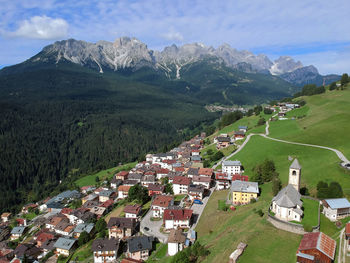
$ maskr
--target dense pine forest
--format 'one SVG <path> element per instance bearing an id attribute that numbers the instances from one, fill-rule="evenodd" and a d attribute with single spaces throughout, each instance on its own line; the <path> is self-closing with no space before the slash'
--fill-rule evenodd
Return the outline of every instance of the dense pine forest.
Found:
<path id="1" fill-rule="evenodd" d="M 50 68 L 10 74 L 1 74 L 0 79 L 0 175 L 0 211 L 14 210 L 21 204 L 38 200 L 49 195 L 64 178 L 115 166 L 120 162 L 124 163 L 138 159 L 148 152 L 164 150 L 167 145 L 180 141 L 194 132 L 200 125 L 211 122 L 220 115 L 205 111 L 204 105 L 191 96 L 190 91 L 183 93 L 182 84 L 166 87 L 145 84 L 137 81 L 131 81 L 121 75 L 92 73 L 78 68 Z"/>

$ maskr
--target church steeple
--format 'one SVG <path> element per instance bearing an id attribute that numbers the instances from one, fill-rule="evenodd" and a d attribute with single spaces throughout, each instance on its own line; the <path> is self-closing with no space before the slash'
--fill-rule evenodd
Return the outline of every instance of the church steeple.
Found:
<path id="1" fill-rule="evenodd" d="M 299 193 L 300 187 L 301 167 L 301 166 L 296 158 L 295 158 L 291 165 L 289 169 L 289 184 L 291 184 Z"/>

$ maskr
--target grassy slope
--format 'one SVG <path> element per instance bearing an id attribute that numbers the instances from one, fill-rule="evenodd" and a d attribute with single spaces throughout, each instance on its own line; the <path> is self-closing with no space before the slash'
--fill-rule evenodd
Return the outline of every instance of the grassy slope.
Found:
<path id="1" fill-rule="evenodd" d="M 281 262 L 295 262 L 295 252 L 300 242 L 301 236 L 275 229 L 266 219 L 266 212 L 269 206 L 272 196 L 271 191 L 271 184 L 266 184 L 262 186 L 262 195 L 257 203 L 239 207 L 235 212 L 229 211 L 225 212 L 217 210 L 218 200 L 225 199 L 227 195 L 227 191 L 218 191 L 214 192 L 205 209 L 196 229 L 198 232 L 199 241 L 209 248 L 211 253 L 204 262 L 227 262 L 229 256 L 236 248 L 240 241 L 248 244 L 248 247 L 238 262 L 276 262 L 276 257 Z M 262 209 L 265 214 L 263 218 L 259 217 L 254 211 L 254 209 Z M 278 245 L 284 243 L 283 247 Z M 220 225 L 216 222 L 222 222 Z"/>

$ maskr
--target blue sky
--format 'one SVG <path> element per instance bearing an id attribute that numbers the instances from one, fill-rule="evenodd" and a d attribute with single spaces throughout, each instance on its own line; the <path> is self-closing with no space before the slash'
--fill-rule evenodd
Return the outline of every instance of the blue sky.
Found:
<path id="1" fill-rule="evenodd" d="M 72 38 L 94 42 L 101 40 L 113 41 L 120 36 L 136 37 L 147 44 L 149 48 L 160 50 L 173 43 L 180 45 L 185 43 L 198 42 L 215 47 L 228 42 L 233 48 L 250 50 L 255 53 L 264 53 L 274 60 L 281 55 L 289 55 L 307 65 L 314 64 L 322 74 L 350 72 L 350 20 L 349 16 L 350 0 L 320 1 L 298 0 L 291 1 L 277 0 L 255 0 L 217 1 L 211 0 L 163 1 L 151 0 L 147 1 L 107 0 L 11 0 L 0 0 L 0 67 L 21 62 L 37 53 L 45 46 L 57 40 Z"/>

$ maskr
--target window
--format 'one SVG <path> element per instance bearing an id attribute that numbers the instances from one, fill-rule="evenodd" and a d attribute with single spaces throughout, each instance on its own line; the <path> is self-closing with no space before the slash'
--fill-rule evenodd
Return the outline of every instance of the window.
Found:
<path id="1" fill-rule="evenodd" d="M 296 176 L 294 175 L 296 175 L 296 171 L 294 170 L 293 169 L 292 175 Z"/>

